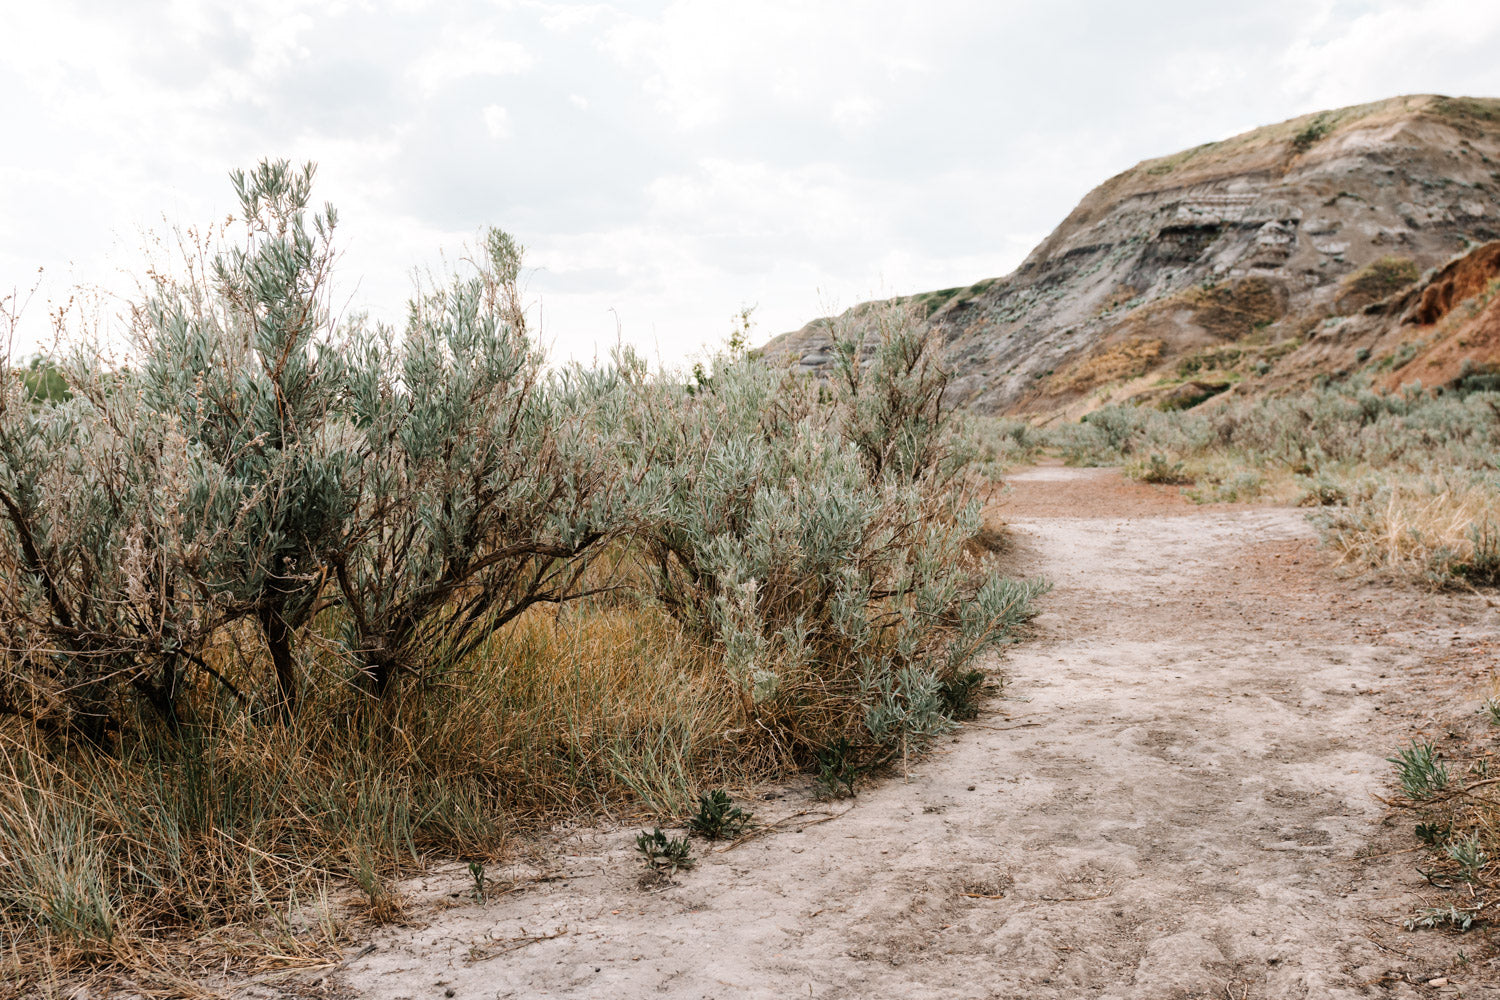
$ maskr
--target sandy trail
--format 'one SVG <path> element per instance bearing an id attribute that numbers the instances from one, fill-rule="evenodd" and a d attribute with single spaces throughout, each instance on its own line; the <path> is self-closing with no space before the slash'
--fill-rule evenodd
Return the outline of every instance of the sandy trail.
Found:
<path id="1" fill-rule="evenodd" d="M 1190 507 L 1169 492 L 1123 482 L 1114 471 L 1042 467 L 1014 475 L 1003 513 L 1017 538 L 1016 569 L 1054 580 L 1033 638 L 1006 654 L 1007 697 L 909 770 L 833 807 L 815 803 L 800 785 L 755 806 L 768 820 L 805 810 L 848 811 L 835 819 L 707 855 L 667 889 L 643 890 L 632 841 L 635 828 L 560 833 L 547 869 L 555 877 L 488 903 L 429 914 L 425 926 L 387 928 L 343 975 L 346 987 L 365 997 L 660 997 L 675 998 L 1344 997 L 1433 995 L 1428 979 L 1450 975 L 1449 993 L 1500 997 L 1500 966 L 1453 963 L 1465 939 L 1401 931 L 1398 918 L 1423 905 L 1411 854 L 1358 860 L 1411 843 L 1381 821 L 1387 755 L 1423 722 L 1406 705 L 1437 706 L 1415 694 L 1470 644 L 1495 638 L 1495 616 L 1477 604 L 1352 585 L 1333 578 L 1300 510 Z M 466 874 L 435 872 L 416 893 L 437 902 L 461 890 Z"/>

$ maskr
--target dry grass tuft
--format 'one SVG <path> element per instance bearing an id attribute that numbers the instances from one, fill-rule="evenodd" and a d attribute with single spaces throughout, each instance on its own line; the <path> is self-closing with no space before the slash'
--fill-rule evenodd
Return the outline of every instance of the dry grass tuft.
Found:
<path id="1" fill-rule="evenodd" d="M 793 761 L 772 726 L 753 725 L 711 651 L 696 647 L 670 618 L 647 606 L 534 608 L 428 690 L 398 706 L 375 705 L 345 685 L 318 689 L 294 724 L 267 726 L 234 711 L 211 686 L 194 693 L 191 725 L 173 742 L 144 720 L 132 750 L 116 757 L 77 746 L 60 752 L 11 722 L 0 735 L 0 979 L 23 991 L 64 979 L 160 986 L 192 980 L 183 963 L 209 942 L 243 971 L 326 962 L 351 925 L 404 917 L 396 880 L 434 857 L 501 858 L 516 828 L 575 811 L 680 816 L 699 787 L 737 786 L 786 769 Z"/>
<path id="2" fill-rule="evenodd" d="M 1223 340 L 1238 340 L 1280 318 L 1286 313 L 1286 291 L 1272 280 L 1259 277 L 1250 277 L 1220 284 L 1193 287 L 1179 294 L 1178 299 L 1194 310 L 1194 322 L 1216 338 Z"/>
<path id="3" fill-rule="evenodd" d="M 1483 527 L 1500 525 L 1500 494 L 1488 483 L 1396 479 L 1376 487 L 1370 480 L 1363 483 L 1363 496 L 1356 493 L 1348 505 L 1332 508 L 1319 519 L 1326 543 L 1340 563 L 1451 587 L 1488 582 L 1487 561 L 1494 559 L 1494 527 L 1487 533 Z"/>

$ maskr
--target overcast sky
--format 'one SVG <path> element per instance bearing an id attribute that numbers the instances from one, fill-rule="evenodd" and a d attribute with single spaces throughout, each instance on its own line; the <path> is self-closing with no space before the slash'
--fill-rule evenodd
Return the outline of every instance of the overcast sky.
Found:
<path id="1" fill-rule="evenodd" d="M 141 269 L 142 234 L 223 218 L 234 206 L 227 171 L 269 156 L 318 162 L 317 200 L 331 200 L 342 212 L 342 297 L 382 319 L 399 320 L 413 267 L 434 267 L 487 224 L 509 229 L 528 249 L 528 294 L 555 357 L 588 358 L 621 337 L 672 364 L 723 341 L 739 308 L 754 304 L 757 341 L 864 298 L 970 283 L 1010 271 L 1092 186 L 1137 161 L 1311 111 L 1416 91 L 1500 97 L 1500 5 L 1486 0 L 1258 0 L 1254 3 L 958 0 L 709 0 L 572 4 L 494 0 L 151 2 L 0 1 L 0 288 L 25 290 L 46 269 L 22 325 L 32 342 L 45 331 L 47 312 L 79 284 L 126 292 Z"/>

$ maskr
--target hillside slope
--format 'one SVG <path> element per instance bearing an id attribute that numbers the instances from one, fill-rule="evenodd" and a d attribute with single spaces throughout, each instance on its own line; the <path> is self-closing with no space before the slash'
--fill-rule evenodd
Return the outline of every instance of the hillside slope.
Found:
<path id="1" fill-rule="evenodd" d="M 1412 327 L 1395 322 L 1390 301 L 1420 285 L 1423 275 L 1484 242 L 1500 239 L 1500 100 L 1418 95 L 1309 115 L 1142 163 L 1100 184 L 1010 276 L 906 299 L 939 334 L 955 372 L 953 399 L 979 412 L 1076 413 L 1120 399 L 1190 402 L 1247 378 L 1262 385 L 1268 376 L 1343 367 Z M 832 320 L 825 317 L 767 344 L 765 354 L 813 372 L 827 362 Z M 1414 360 L 1393 355 L 1390 373 Z M 866 303 L 843 317 L 856 322 Z"/>

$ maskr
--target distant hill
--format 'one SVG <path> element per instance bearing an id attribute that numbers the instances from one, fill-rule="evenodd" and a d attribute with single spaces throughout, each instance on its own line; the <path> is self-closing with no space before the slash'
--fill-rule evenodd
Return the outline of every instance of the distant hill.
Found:
<path id="1" fill-rule="evenodd" d="M 1187 406 L 1227 388 L 1231 395 L 1365 367 L 1389 385 L 1417 379 L 1428 385 L 1495 370 L 1500 338 L 1479 335 L 1486 322 L 1500 332 L 1500 313 L 1488 308 L 1491 280 L 1500 273 L 1500 247 L 1475 248 L 1500 238 L 1500 100 L 1417 95 L 1308 115 L 1136 165 L 1098 186 L 1009 276 L 907 298 L 939 335 L 955 373 L 952 398 L 978 412 L 1073 416 L 1108 403 L 1128 400 Z M 765 345 L 764 355 L 813 372 L 826 363 L 830 320 L 825 317 Z M 866 303 L 844 317 L 857 320 Z"/>

